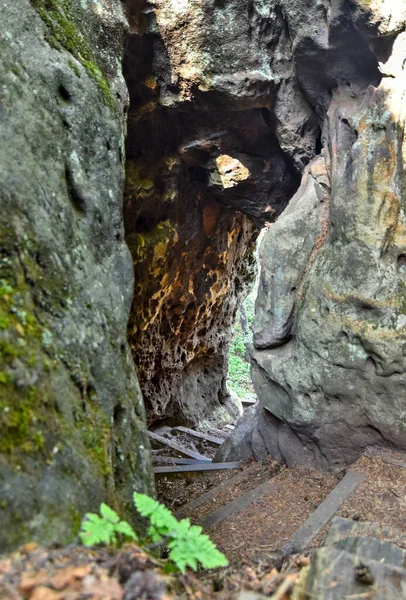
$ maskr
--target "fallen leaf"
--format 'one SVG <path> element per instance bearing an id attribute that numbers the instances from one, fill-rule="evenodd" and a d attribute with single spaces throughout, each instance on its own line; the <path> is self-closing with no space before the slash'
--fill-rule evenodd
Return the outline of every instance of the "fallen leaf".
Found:
<path id="1" fill-rule="evenodd" d="M 11 560 L 7 559 L 3 559 L 5 560 L 0 560 L 0 574 L 4 574 L 8 572 L 10 569 L 12 565 L 12 564 Z"/>
<path id="2" fill-rule="evenodd" d="M 116 579 L 110 579 L 108 578 L 101 580 L 93 576 L 87 576 L 83 582 L 83 590 L 82 595 L 89 595 L 93 597 L 96 597 L 100 600 L 122 600 L 124 592 Z"/>
<path id="3" fill-rule="evenodd" d="M 31 553 L 32 552 L 38 548 L 38 546 L 35 542 L 31 542 L 26 544 L 22 547 L 22 551 L 27 554 Z"/>
<path id="4" fill-rule="evenodd" d="M 19 586 L 19 589 L 23 594 L 28 596 L 35 587 L 41 585 L 47 581 L 48 576 L 46 570 L 40 570 L 37 574 L 33 575 L 24 576 Z"/>
<path id="5" fill-rule="evenodd" d="M 34 590 L 30 597 L 30 600 L 61 600 L 64 596 L 64 594 L 54 591 L 47 587 L 43 586 L 37 586 Z"/>
<path id="6" fill-rule="evenodd" d="M 80 580 L 87 576 L 91 571 L 92 568 L 90 564 L 85 566 L 77 567 L 68 567 L 63 569 L 50 579 L 49 585 L 56 590 L 61 590 L 76 580 Z"/>

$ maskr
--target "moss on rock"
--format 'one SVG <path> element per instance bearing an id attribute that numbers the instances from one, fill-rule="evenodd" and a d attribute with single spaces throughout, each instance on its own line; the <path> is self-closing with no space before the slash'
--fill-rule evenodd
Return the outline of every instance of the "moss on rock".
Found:
<path id="1" fill-rule="evenodd" d="M 46 37 L 49 44 L 59 50 L 63 49 L 69 52 L 74 58 L 80 62 L 85 69 L 88 75 L 96 84 L 101 94 L 106 105 L 112 110 L 116 110 L 116 102 L 107 81 L 97 63 L 88 43 L 78 27 L 72 14 L 68 0 L 30 0 L 32 5 L 48 28 L 49 32 Z M 69 65 L 78 76 L 78 68 L 73 61 L 69 61 Z"/>

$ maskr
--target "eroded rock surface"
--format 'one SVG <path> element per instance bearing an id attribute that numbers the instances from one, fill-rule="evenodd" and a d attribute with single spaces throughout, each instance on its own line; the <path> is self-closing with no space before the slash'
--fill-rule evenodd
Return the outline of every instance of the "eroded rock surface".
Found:
<path id="1" fill-rule="evenodd" d="M 404 136 L 406 76 L 405 8 L 389 2 L 349 4 L 342 2 L 324 10 L 321 2 L 311 10 L 306 3 L 295 2 L 296 14 L 291 10 L 293 3 L 286 2 L 293 43 L 293 57 L 300 82 L 323 125 L 323 154 L 332 192 L 323 181 L 322 201 L 328 208 L 324 218 L 320 214 L 320 187 L 309 188 L 309 175 L 305 173 L 301 190 L 264 239 L 261 250 L 262 275 L 254 331 L 255 348 L 252 354 L 252 373 L 261 408 L 251 418 L 251 429 L 261 435 L 261 444 L 255 445 L 253 435 L 243 443 L 259 454 L 265 449 L 289 464 L 315 465 L 324 469 L 338 469 L 357 457 L 368 445 L 406 446 L 406 342 L 405 287 L 406 241 L 404 156 L 406 145 Z M 231 446 L 221 449 L 221 458 L 233 453 Z"/>
<path id="2" fill-rule="evenodd" d="M 125 121 L 122 108 L 128 98 L 120 67 L 126 19 L 118 3 L 42 0 L 19 0 L 1 3 L 0 140 L 0 544 L 2 551 L 28 540 L 57 543 L 73 541 L 85 511 L 97 509 L 101 501 L 106 501 L 128 516 L 132 489 L 147 491 L 152 489 L 143 404 L 126 338 L 126 327 L 132 298 L 133 280 L 131 257 L 124 242 L 122 204 Z"/>
<path id="3" fill-rule="evenodd" d="M 315 153 L 320 131 L 316 115 L 308 103 L 295 77 L 291 54 L 291 41 L 281 6 L 271 2 L 180 2 L 173 0 L 157 0 L 149 3 L 129 4 L 131 32 L 127 47 L 124 70 L 131 97 L 127 151 L 128 156 L 125 201 L 125 216 L 127 239 L 133 255 L 136 284 L 129 336 L 150 418 L 174 415 L 195 424 L 228 417 L 225 411 L 227 358 L 231 325 L 238 305 L 253 273 L 252 249 L 259 227 L 274 220 L 281 213 L 299 185 L 301 171 Z"/>

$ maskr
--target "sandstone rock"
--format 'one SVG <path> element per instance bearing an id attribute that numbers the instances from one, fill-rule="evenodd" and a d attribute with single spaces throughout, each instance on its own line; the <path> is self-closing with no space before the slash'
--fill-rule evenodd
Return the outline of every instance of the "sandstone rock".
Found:
<path id="1" fill-rule="evenodd" d="M 129 335 L 151 419 L 171 415 L 195 424 L 223 414 L 229 330 L 251 269 L 250 255 L 257 226 L 273 222 L 295 196 L 279 222 L 271 226 L 261 248 L 262 275 L 254 330 L 253 375 L 263 411 L 254 432 L 269 451 L 291 463 L 313 464 L 328 469 L 340 468 L 371 443 L 405 444 L 404 432 L 402 274 L 405 262 L 402 235 L 400 151 L 403 117 L 399 106 L 404 78 L 402 67 L 404 7 L 394 9 L 388 2 L 309 2 L 301 0 L 233 2 L 156 0 L 129 4 L 131 28 L 124 69 L 131 96 L 125 212 L 127 234 L 134 261 L 136 285 Z"/>
<path id="2" fill-rule="evenodd" d="M 129 335 L 150 419 L 171 415 L 195 425 L 223 413 L 230 330 L 238 306 L 253 274 L 252 252 L 258 226 L 275 220 L 298 187 L 301 170 L 314 154 L 319 128 L 315 114 L 302 93 L 294 72 L 289 35 L 283 14 L 277 4 L 260 2 L 178 2 L 174 0 L 155 0 L 130 11 L 131 32 L 124 63 L 124 71 L 130 94 L 127 178 L 125 197 L 125 218 L 127 238 L 133 256 L 136 285 Z M 289 98 L 289 108 L 281 100 L 281 96 Z"/>
<path id="3" fill-rule="evenodd" d="M 319 226 L 319 236 L 315 242 L 317 223 L 298 232 L 299 209 L 292 207 L 298 218 L 282 218 L 279 226 L 284 238 L 293 238 L 292 247 L 284 256 L 275 237 L 278 225 L 272 227 L 262 245 L 263 282 L 254 329 L 256 350 L 252 354 L 252 370 L 256 391 L 262 405 L 273 417 L 261 432 L 274 453 L 279 454 L 290 464 L 312 464 L 324 469 L 338 469 L 354 459 L 369 445 L 386 444 L 406 448 L 405 393 L 405 305 L 404 267 L 405 261 L 404 176 L 402 162 L 405 146 L 404 133 L 405 113 L 403 101 L 406 81 L 404 67 L 406 36 L 393 29 L 390 47 L 379 43 L 379 30 L 371 26 L 379 21 L 379 8 L 366 15 L 359 6 L 346 30 L 355 37 L 352 46 L 338 58 L 334 39 L 345 38 L 346 32 L 338 33 L 336 19 L 340 22 L 340 14 L 330 13 L 326 21 L 330 28 L 325 57 L 317 49 L 317 60 L 325 60 L 325 73 L 334 74 L 337 60 L 346 74 L 345 83 L 336 76 L 333 90 L 312 64 L 312 80 L 306 83 L 311 102 L 327 109 L 323 129 L 331 186 L 328 231 Z M 365 43 L 361 31 L 356 29 L 362 20 L 370 25 L 371 47 L 375 49 L 375 64 L 387 53 L 382 72 L 391 74 L 378 83 L 371 56 L 361 65 L 351 58 L 353 49 Z M 299 63 L 312 45 L 322 47 L 319 39 L 309 37 L 296 45 Z M 310 74 L 298 64 L 298 73 L 303 86 Z M 292 441 L 296 439 L 296 452 L 292 451 Z M 302 243 L 303 255 L 296 250 Z M 312 192 L 315 204 L 318 195 Z"/>
<path id="4" fill-rule="evenodd" d="M 304 279 L 313 253 L 322 243 L 326 234 L 329 199 L 329 182 L 324 157 L 318 157 L 307 168 L 300 188 L 276 223 L 272 225 L 262 241 L 259 254 L 261 271 L 256 308 L 256 317 L 253 329 L 255 347 L 260 348 L 271 348 L 285 343 L 291 337 L 296 305 L 303 292 Z"/>
<path id="5" fill-rule="evenodd" d="M 242 460 L 246 460 L 253 457 L 257 460 L 265 457 L 268 453 L 263 440 L 259 437 L 255 445 L 252 437 L 256 434 L 258 437 L 258 423 L 259 417 L 258 412 L 263 410 L 256 405 L 246 409 L 241 417 L 232 433 L 217 451 L 214 460 L 216 462 L 228 462 L 232 455 L 233 461 Z"/>
<path id="6" fill-rule="evenodd" d="M 323 547 L 317 550 L 312 557 L 309 566 L 303 570 L 297 587 L 294 594 L 295 598 L 310 596 L 322 600 L 338 600 L 345 597 L 356 596 L 373 596 L 380 599 L 395 600 L 404 596 L 406 591 L 405 551 L 403 546 L 401 533 L 372 523 L 365 522 L 358 524 L 346 519 L 334 519 Z"/>
<path id="7" fill-rule="evenodd" d="M 143 404 L 126 339 L 126 326 L 132 298 L 133 278 L 130 254 L 123 240 L 122 202 L 125 119 L 122 111 L 128 98 L 119 67 L 126 23 L 119 3 L 42 0 L 17 0 L 1 4 L 0 139 L 0 476 L 0 546 L 3 551 L 29 539 L 49 543 L 73 541 L 85 511 L 98 509 L 100 501 L 108 501 L 125 515 L 133 488 L 151 492 L 152 486 Z"/>

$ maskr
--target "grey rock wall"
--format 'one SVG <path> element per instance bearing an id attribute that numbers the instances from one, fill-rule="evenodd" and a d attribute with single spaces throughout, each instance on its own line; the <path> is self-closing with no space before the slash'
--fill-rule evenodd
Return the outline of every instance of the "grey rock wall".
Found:
<path id="1" fill-rule="evenodd" d="M 133 274 L 130 254 L 124 240 L 122 209 L 126 90 L 120 67 L 126 22 L 120 3 L 102 3 L 95 1 L 15 0 L 0 4 L 0 62 L 0 522 L 0 546 L 3 551 L 29 539 L 49 543 L 73 541 L 85 511 L 96 510 L 102 500 L 110 503 L 131 519 L 130 497 L 132 490 L 149 491 L 153 490 L 142 399 L 126 338 L 126 328 L 133 292 Z"/>

